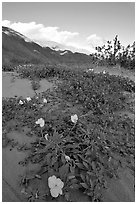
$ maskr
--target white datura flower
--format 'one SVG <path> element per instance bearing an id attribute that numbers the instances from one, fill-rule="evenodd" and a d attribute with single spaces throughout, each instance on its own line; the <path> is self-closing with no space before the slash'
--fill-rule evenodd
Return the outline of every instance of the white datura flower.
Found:
<path id="1" fill-rule="evenodd" d="M 40 118 L 41 119 L 38 119 L 35 123 L 40 125 L 40 127 L 44 127 L 45 122 L 44 119 Z"/>
<path id="2" fill-rule="evenodd" d="M 31 101 L 31 98 L 29 97 L 26 98 L 27 101 Z"/>
<path id="3" fill-rule="evenodd" d="M 47 99 L 44 98 L 43 101 L 45 103 L 49 102 L 47 100 Z"/>
<path id="4" fill-rule="evenodd" d="M 47 141 L 48 139 L 48 135 L 47 133 L 44 137 Z"/>
<path id="5" fill-rule="evenodd" d="M 23 105 L 24 104 L 22 100 L 20 100 L 19 103 L 21 105 Z"/>
<path id="6" fill-rule="evenodd" d="M 78 116 L 76 114 L 71 116 L 71 121 L 76 124 L 78 120 Z"/>
<path id="7" fill-rule="evenodd" d="M 54 196 L 55 198 L 59 196 L 60 195 L 62 195 L 62 188 L 64 187 L 64 183 L 62 182 L 60 178 L 56 178 L 56 176 L 54 175 L 48 178 L 48 185 L 50 189 L 50 192 L 53 198 Z"/>
<path id="8" fill-rule="evenodd" d="M 65 154 L 65 158 L 67 162 L 70 161 L 70 157 L 66 155 Z"/>

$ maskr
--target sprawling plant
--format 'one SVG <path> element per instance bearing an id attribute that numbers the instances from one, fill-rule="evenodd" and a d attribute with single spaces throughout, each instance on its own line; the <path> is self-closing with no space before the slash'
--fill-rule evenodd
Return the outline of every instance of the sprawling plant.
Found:
<path id="1" fill-rule="evenodd" d="M 36 164 L 40 164 L 40 170 L 35 172 L 31 176 L 27 175 L 21 179 L 21 184 L 22 188 L 21 192 L 27 197 L 28 201 L 37 201 L 40 199 L 43 201 L 71 201 L 71 197 L 70 192 L 76 189 L 85 194 L 89 197 L 91 201 L 101 201 L 101 193 L 103 188 L 106 188 L 108 178 L 117 177 L 117 171 L 119 167 L 127 165 L 134 171 L 134 152 L 135 148 L 134 137 L 134 125 L 131 119 L 127 117 L 123 118 L 115 114 L 115 111 L 118 111 L 125 107 L 125 97 L 122 91 L 135 92 L 135 85 L 133 81 L 115 76 L 111 76 L 107 73 L 96 74 L 92 72 L 66 70 L 60 67 L 50 67 L 42 65 L 39 70 L 37 66 L 25 67 L 22 71 L 23 76 L 36 76 L 40 78 L 45 77 L 59 77 L 58 88 L 52 91 L 43 92 L 41 95 L 37 95 L 32 98 L 28 96 L 25 100 L 21 97 L 17 98 L 3 99 L 2 103 L 3 107 L 3 144 L 7 145 L 11 143 L 24 151 L 29 148 L 30 154 L 19 164 L 26 165 L 30 162 Z M 30 130 L 27 134 L 38 138 L 29 147 L 25 146 L 19 146 L 9 139 L 5 134 L 13 129 L 17 130 L 27 125 Z M 35 179 L 39 179 L 44 181 L 46 188 L 43 195 L 39 189 L 34 190 L 31 186 Z M 10 128 L 7 124 L 12 121 Z"/>

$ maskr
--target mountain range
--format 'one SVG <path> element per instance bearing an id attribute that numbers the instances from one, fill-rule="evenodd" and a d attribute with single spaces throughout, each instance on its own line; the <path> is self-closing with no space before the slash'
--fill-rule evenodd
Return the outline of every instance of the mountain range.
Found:
<path id="1" fill-rule="evenodd" d="M 92 63 L 92 55 L 88 55 L 83 53 L 73 52 L 67 49 L 67 50 L 59 45 L 55 44 L 55 46 L 53 42 L 47 42 L 47 46 L 43 47 L 38 44 L 20 33 L 10 28 L 2 26 L 2 65 L 5 66 L 11 66 L 21 64 L 28 64 L 26 63 L 39 64 L 48 63 L 52 64 L 73 65 L 84 65 Z"/>

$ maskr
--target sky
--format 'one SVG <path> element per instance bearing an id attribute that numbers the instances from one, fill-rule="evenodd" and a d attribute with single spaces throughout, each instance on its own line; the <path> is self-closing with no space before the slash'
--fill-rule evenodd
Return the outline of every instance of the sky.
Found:
<path id="1" fill-rule="evenodd" d="M 46 41 L 53 41 L 63 45 L 72 48 L 76 49 L 76 51 L 82 51 L 86 53 L 90 53 L 94 51 L 94 47 L 103 45 L 107 40 L 113 40 L 116 35 L 117 34 L 122 45 L 127 46 L 128 44 L 132 44 L 135 39 L 135 3 L 123 2 L 124 3 L 118 2 L 2 2 L 2 24 L 15 30 L 21 33 L 43 46 L 46 46 Z"/>

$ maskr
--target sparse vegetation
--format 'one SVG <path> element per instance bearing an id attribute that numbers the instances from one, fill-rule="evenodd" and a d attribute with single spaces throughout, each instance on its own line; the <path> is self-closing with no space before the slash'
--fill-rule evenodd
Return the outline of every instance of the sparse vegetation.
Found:
<path id="1" fill-rule="evenodd" d="M 36 89 L 37 91 L 40 87 L 39 80 L 35 78 L 35 80 L 34 78 L 31 82 L 32 88 L 35 92 L 36 94 Z"/>
<path id="2" fill-rule="evenodd" d="M 8 35 L 3 32 L 3 62 L 2 71 L 14 71 L 18 73 L 21 78 L 28 78 L 31 82 L 32 88 L 35 93 L 34 97 L 27 96 L 26 98 L 21 97 L 7 98 L 2 98 L 2 144 L 4 149 L 6 147 L 15 148 L 19 151 L 27 152 L 25 159 L 18 162 L 21 167 L 31 164 L 38 164 L 40 168 L 36 169 L 32 172 L 28 172 L 20 178 L 20 191 L 27 201 L 42 201 L 46 202 L 51 201 L 60 202 L 65 201 L 69 202 L 74 201 L 71 195 L 77 189 L 79 194 L 86 195 L 87 200 L 94 202 L 102 201 L 102 190 L 107 188 L 108 182 L 110 179 L 119 177 L 118 170 L 129 168 L 134 176 L 135 170 L 135 135 L 134 118 L 124 114 L 124 116 L 119 113 L 128 111 L 134 116 L 134 101 L 132 100 L 127 102 L 127 95 L 135 95 L 135 84 L 131 79 L 120 76 L 111 75 L 105 70 L 100 73 L 94 73 L 96 66 L 112 67 L 116 65 L 134 71 L 135 67 L 135 43 L 124 48 L 116 36 L 113 41 L 108 41 L 104 46 L 96 48 L 96 53 L 89 56 L 85 54 L 68 51 L 66 55 L 49 48 L 44 48 L 37 44 L 32 42 L 28 45 L 28 43 L 18 36 L 18 41 L 15 35 Z M 16 131 L 18 139 L 18 133 L 22 134 L 25 126 L 28 132 L 23 134 L 31 138 L 35 138 L 33 142 L 20 144 L 10 136 L 12 131 Z M 40 87 L 40 79 L 46 79 L 53 83 L 52 90 L 48 90 L 38 95 L 37 91 Z M 42 181 L 44 186 L 44 194 L 42 188 L 40 188 L 38 181 Z M 4 32 L 9 28 L 3 27 Z M 12 82 L 14 84 L 15 77 Z"/>
<path id="3" fill-rule="evenodd" d="M 31 144 L 30 151 L 30 155 L 20 162 L 20 165 L 27 165 L 29 162 L 34 163 L 40 163 L 41 169 L 33 175 L 27 176 L 21 180 L 21 184 L 24 194 L 29 201 L 38 201 L 39 199 L 43 201 L 73 201 L 70 197 L 70 191 L 77 189 L 89 197 L 91 201 L 101 201 L 101 197 L 102 189 L 107 187 L 107 182 L 108 178 L 118 177 L 117 173 L 118 167 L 124 167 L 128 166 L 134 173 L 135 167 L 134 161 L 135 153 L 135 146 L 134 123 L 129 117 L 124 117 L 118 116 L 115 112 L 126 108 L 126 101 L 123 92 L 127 91 L 131 93 L 135 93 L 135 85 L 133 81 L 121 77 L 111 76 L 107 73 L 94 74 L 94 72 L 88 73 L 85 71 L 68 70 L 58 66 L 44 65 L 38 66 L 34 65 L 29 67 L 19 67 L 18 72 L 24 77 L 28 77 L 32 79 L 34 76 L 40 78 L 51 78 L 55 77 L 58 79 L 56 88 L 52 91 L 43 92 L 39 98 L 34 97 L 29 101 L 22 98 L 17 98 L 3 99 L 2 107 L 3 109 L 3 132 L 10 131 L 7 126 L 8 122 L 14 118 L 17 124 L 13 129 L 17 129 L 27 125 L 31 130 L 28 135 L 36 136 L 37 140 Z M 48 178 L 54 175 L 62 181 L 65 186 L 59 188 L 60 193 L 62 189 L 62 195 L 58 195 L 56 199 L 51 192 L 51 188 L 47 187 L 44 196 L 39 189 L 35 192 L 32 186 L 32 182 L 36 179 L 42 179 L 46 173 L 47 177 L 44 181 L 48 187 Z M 4 133 L 3 138 L 3 143 L 9 145 L 11 141 L 7 137 Z M 40 118 L 45 122 L 40 127 L 36 122 Z M 45 105 L 42 101 L 45 97 L 47 101 Z M 76 119 L 72 121 L 72 117 L 75 115 Z M 33 88 L 38 88 L 36 83 Z M 24 104 L 19 104 L 20 99 Z"/>

